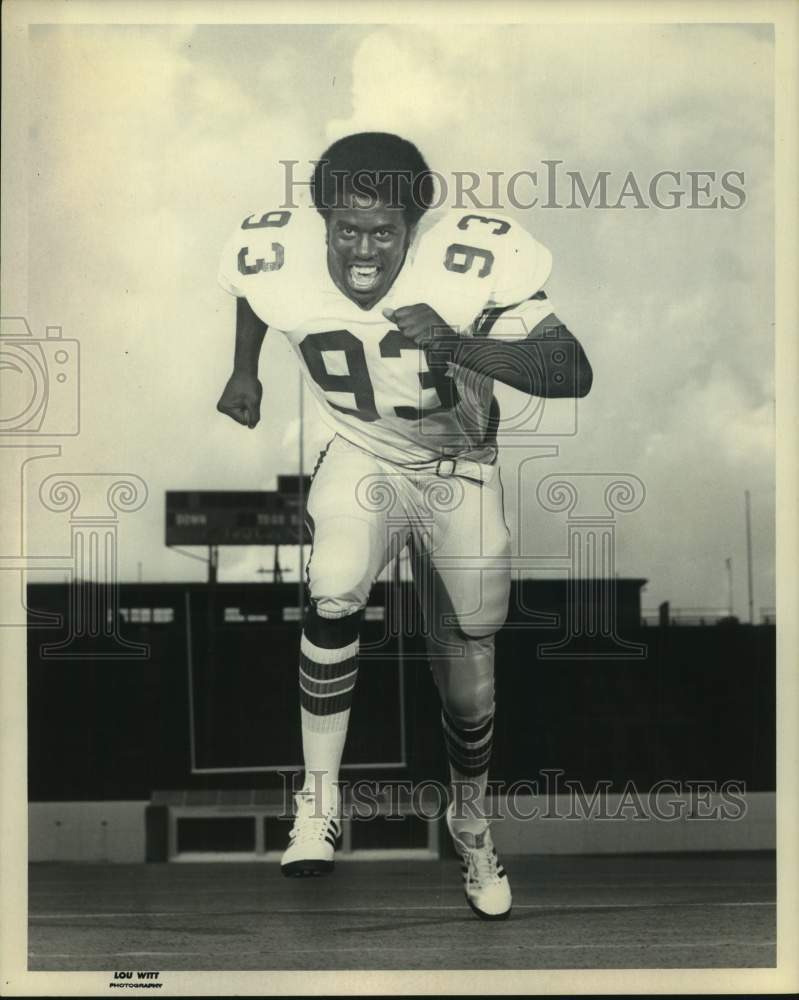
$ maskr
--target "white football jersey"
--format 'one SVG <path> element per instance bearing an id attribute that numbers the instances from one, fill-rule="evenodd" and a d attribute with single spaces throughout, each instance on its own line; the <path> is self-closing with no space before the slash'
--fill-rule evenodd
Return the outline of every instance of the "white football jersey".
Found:
<path id="1" fill-rule="evenodd" d="M 424 353 L 383 316 L 381 311 L 425 302 L 462 335 L 479 335 L 479 321 L 490 310 L 507 310 L 489 335 L 505 337 L 523 335 L 552 310 L 544 297 L 532 300 L 550 275 L 551 255 L 524 229 L 509 218 L 465 212 L 425 213 L 418 226 L 401 270 L 387 294 L 367 311 L 348 298 L 334 283 L 328 271 L 324 220 L 315 210 L 307 207 L 252 214 L 238 227 L 223 251 L 218 281 L 231 294 L 246 298 L 252 309 L 267 326 L 282 331 L 295 350 L 322 415 L 336 433 L 381 458 L 403 465 L 414 465 L 457 455 L 491 463 L 497 454 L 489 425 L 493 382 L 451 365 L 446 375 L 430 373 Z"/>

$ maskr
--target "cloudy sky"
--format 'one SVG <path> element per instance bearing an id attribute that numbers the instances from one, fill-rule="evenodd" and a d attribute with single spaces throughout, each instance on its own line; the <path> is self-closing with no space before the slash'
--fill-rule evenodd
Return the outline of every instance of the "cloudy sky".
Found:
<path id="1" fill-rule="evenodd" d="M 215 283 L 219 252 L 233 227 L 250 211 L 273 208 L 284 187 L 281 160 L 299 160 L 301 176 L 332 138 L 367 127 L 399 132 L 416 141 L 432 166 L 446 176 L 455 171 L 543 171 L 542 160 L 559 160 L 591 182 L 598 171 L 608 171 L 612 204 L 630 170 L 644 190 L 658 171 L 679 171 L 685 202 L 674 210 L 635 206 L 634 196 L 615 209 L 506 208 L 551 249 L 555 265 L 547 289 L 561 316 L 583 343 L 596 371 L 593 392 L 579 406 L 579 433 L 561 441 L 560 456 L 517 469 L 523 451 L 505 448 L 502 471 L 519 552 L 538 555 L 563 553 L 566 539 L 564 516 L 547 514 L 531 505 L 536 477 L 553 472 L 631 473 L 646 485 L 646 500 L 638 511 L 618 519 L 617 572 L 648 579 L 645 607 L 669 598 L 675 607 L 723 607 L 727 602 L 726 558 L 733 558 L 736 612 L 746 614 L 744 490 L 752 491 L 756 607 L 774 605 L 772 37 L 767 26 L 583 25 L 432 27 L 428 26 L 34 27 L 29 36 L 30 93 L 28 317 L 36 332 L 56 323 L 81 344 L 82 434 L 64 444 L 63 457 L 30 477 L 68 470 L 134 472 L 148 483 L 149 501 L 120 526 L 120 578 L 158 580 L 203 579 L 204 567 L 163 547 L 165 489 L 273 489 L 277 473 L 296 471 L 298 378 L 296 363 L 277 333 L 268 335 L 262 359 L 263 419 L 249 432 L 214 411 L 232 359 L 234 302 Z M 745 203 L 734 210 L 690 208 L 688 171 L 744 172 Z M 31 549 L 43 553 L 69 549 L 66 520 L 30 505 Z M 222 579 L 258 579 L 253 570 L 272 559 L 264 552 L 230 548 L 222 553 Z M 309 471 L 324 435 L 309 406 L 306 433 Z M 520 403 L 507 389 L 501 399 L 509 413 Z"/>

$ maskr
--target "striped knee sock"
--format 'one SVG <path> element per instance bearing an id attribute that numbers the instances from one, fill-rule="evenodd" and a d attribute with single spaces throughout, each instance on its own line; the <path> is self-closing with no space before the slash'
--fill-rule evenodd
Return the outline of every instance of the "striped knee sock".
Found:
<path id="1" fill-rule="evenodd" d="M 339 619 L 322 619 L 313 609 L 307 617 L 302 635 L 299 676 L 303 753 L 305 768 L 305 787 L 321 794 L 324 808 L 336 802 L 335 788 L 346 738 L 353 692 L 357 677 L 358 629 L 362 615 L 358 614 Z"/>
<path id="2" fill-rule="evenodd" d="M 442 723 L 445 742 L 449 760 L 454 804 L 453 825 L 457 830 L 479 832 L 485 826 L 485 797 L 492 746 L 494 713 L 492 708 L 491 715 L 476 727 L 465 727 L 455 721 L 442 709 Z"/>

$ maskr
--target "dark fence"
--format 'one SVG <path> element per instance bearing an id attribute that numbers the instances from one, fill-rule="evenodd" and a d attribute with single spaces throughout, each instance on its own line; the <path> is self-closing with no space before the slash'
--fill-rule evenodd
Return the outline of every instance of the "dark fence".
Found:
<path id="1" fill-rule="evenodd" d="M 78 597 L 64 585 L 29 586 L 29 794 L 34 801 L 150 798 L 154 789 L 277 788 L 283 780 L 272 768 L 300 766 L 297 654 L 300 628 L 297 585 L 229 584 L 124 584 L 112 598 L 93 603 L 91 586 Z M 556 771 L 589 789 L 604 780 L 620 791 L 628 781 L 645 790 L 659 781 L 741 781 L 752 791 L 775 788 L 775 630 L 774 625 L 640 626 L 640 580 L 616 580 L 610 620 L 598 602 L 599 581 L 538 580 L 514 584 L 509 622 L 497 637 L 497 712 L 492 780 L 542 782 L 543 771 Z M 447 772 L 435 693 L 411 589 L 376 585 L 364 628 L 361 666 L 345 759 L 349 778 L 444 779 Z M 101 607 L 99 620 L 85 609 Z"/>

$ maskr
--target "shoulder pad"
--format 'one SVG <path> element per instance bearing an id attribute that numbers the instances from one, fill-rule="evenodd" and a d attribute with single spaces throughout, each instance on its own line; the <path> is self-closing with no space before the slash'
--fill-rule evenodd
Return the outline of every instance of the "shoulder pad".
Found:
<path id="1" fill-rule="evenodd" d="M 507 216 L 489 211 L 453 211 L 422 221 L 423 230 L 420 234 L 420 250 L 426 257 L 441 256 L 445 270 L 458 273 L 472 273 L 474 278 L 487 288 L 486 298 L 491 304 L 504 306 L 514 304 L 529 297 L 541 288 L 549 276 L 552 264 L 551 254 L 517 221 Z"/>
<path id="2" fill-rule="evenodd" d="M 285 331 L 292 328 L 318 306 L 327 282 L 324 221 L 316 211 L 304 206 L 293 210 L 282 209 L 250 214 L 240 223 L 223 250 L 219 273 L 220 285 L 233 295 L 246 298 L 255 313 L 268 325 Z"/>
<path id="3" fill-rule="evenodd" d="M 285 265 L 285 242 L 294 213 L 288 210 L 273 210 L 266 212 L 252 213 L 245 217 L 226 243 L 220 262 L 219 273 L 220 284 L 232 294 L 245 297 L 248 293 L 248 278 L 254 275 L 279 271 Z"/>

